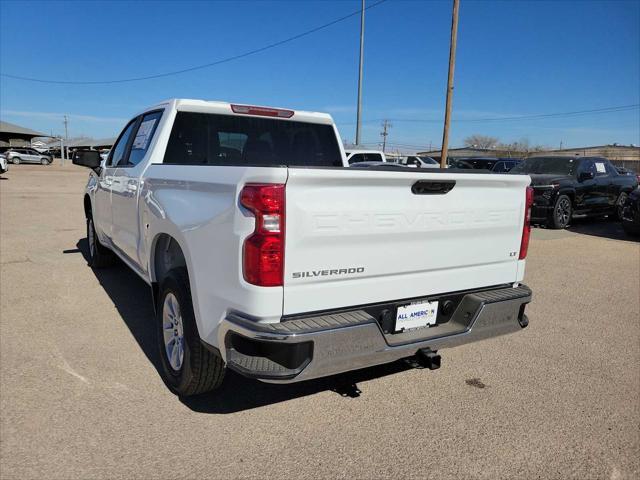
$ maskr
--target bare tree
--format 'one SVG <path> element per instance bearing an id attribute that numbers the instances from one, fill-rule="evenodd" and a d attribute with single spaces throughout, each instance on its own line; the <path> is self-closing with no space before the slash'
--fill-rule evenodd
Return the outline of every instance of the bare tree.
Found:
<path id="1" fill-rule="evenodd" d="M 498 143 L 498 139 L 494 137 L 477 134 L 474 134 L 464 139 L 465 146 L 470 147 L 476 148 L 485 149 L 495 148 Z"/>

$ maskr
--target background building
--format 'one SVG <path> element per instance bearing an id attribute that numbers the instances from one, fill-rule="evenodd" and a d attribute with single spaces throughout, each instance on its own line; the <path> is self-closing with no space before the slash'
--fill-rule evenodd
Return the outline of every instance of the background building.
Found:
<path id="1" fill-rule="evenodd" d="M 8 122 L 0 121 L 0 147 L 20 147 L 31 146 L 31 140 L 36 137 L 48 137 L 46 134 L 32 130 L 28 128 L 13 124 Z"/>

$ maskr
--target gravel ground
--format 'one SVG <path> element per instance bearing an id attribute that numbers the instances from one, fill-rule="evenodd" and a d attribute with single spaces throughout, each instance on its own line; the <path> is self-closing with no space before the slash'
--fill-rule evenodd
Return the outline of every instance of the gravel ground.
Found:
<path id="1" fill-rule="evenodd" d="M 86 266 L 82 193 L 88 172 L 77 167 L 13 165 L 0 182 L 0 367 L 0 477 L 4 479 L 139 478 L 488 478 L 639 478 L 640 466 L 640 245 L 626 238 L 618 224 L 606 221 L 577 223 L 568 231 L 534 230 L 527 266 L 526 283 L 534 290 L 534 300 L 528 309 L 531 325 L 521 333 L 443 351 L 443 367 L 436 371 L 409 369 L 400 363 L 292 386 L 265 385 L 229 373 L 221 391 L 182 401 L 169 392 L 157 374 L 149 288 L 124 266 L 94 272 Z"/>

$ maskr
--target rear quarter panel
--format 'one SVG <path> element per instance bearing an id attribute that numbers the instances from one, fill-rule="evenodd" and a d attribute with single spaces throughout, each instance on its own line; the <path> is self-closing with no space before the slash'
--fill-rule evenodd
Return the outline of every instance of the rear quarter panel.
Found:
<path id="1" fill-rule="evenodd" d="M 188 270 L 195 314 L 201 339 L 217 347 L 217 327 L 228 312 L 237 311 L 253 317 L 258 321 L 279 321 L 282 314 L 283 287 L 256 287 L 245 282 L 242 273 L 242 247 L 244 240 L 254 229 L 254 217 L 237 203 L 240 191 L 245 183 L 286 183 L 287 168 L 270 168 L 151 164 L 146 172 L 140 200 L 142 244 L 149 262 L 148 269 L 152 281 L 156 281 L 153 264 L 155 242 L 160 234 L 168 234 L 178 242 L 184 254 Z"/>

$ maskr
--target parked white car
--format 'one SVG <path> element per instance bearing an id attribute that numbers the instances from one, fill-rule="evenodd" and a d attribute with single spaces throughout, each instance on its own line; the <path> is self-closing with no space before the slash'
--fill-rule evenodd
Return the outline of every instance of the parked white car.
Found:
<path id="1" fill-rule="evenodd" d="M 18 148 L 12 148 L 6 151 L 5 155 L 8 161 L 14 164 L 27 163 L 33 163 L 45 165 L 51 164 L 53 159 L 50 155 L 43 154 L 32 148 L 24 147 L 20 147 Z"/>
<path id="2" fill-rule="evenodd" d="M 409 167 L 418 168 L 440 168 L 440 164 L 434 159 L 430 157 L 424 156 L 419 156 L 415 155 L 413 156 L 409 156 L 403 157 L 400 161 L 400 163 Z"/>
<path id="3" fill-rule="evenodd" d="M 345 151 L 346 156 L 348 165 L 360 162 L 387 162 L 387 159 L 385 155 L 382 151 L 372 150 L 358 150 L 350 149 Z"/>
<path id="4" fill-rule="evenodd" d="M 3 174 L 7 172 L 8 170 L 8 164 L 7 159 L 4 153 L 3 153 L 1 154 L 0 155 L 0 174 Z"/>
<path id="5" fill-rule="evenodd" d="M 531 194 L 527 175 L 503 175 L 398 169 L 392 171 L 349 168 L 332 118 L 327 114 L 195 100 L 171 100 L 144 110 L 127 124 L 102 167 L 98 151 L 76 152 L 74 163 L 92 168 L 84 197 L 90 266 L 106 267 L 116 255 L 151 286 L 156 312 L 156 326 L 164 380 L 176 394 L 190 395 L 214 389 L 221 384 L 226 368 L 267 382 L 297 382 L 414 356 L 430 369 L 441 366 L 437 350 L 521 330 L 529 323 L 524 311 L 532 292 L 522 284 L 528 243 Z"/>

